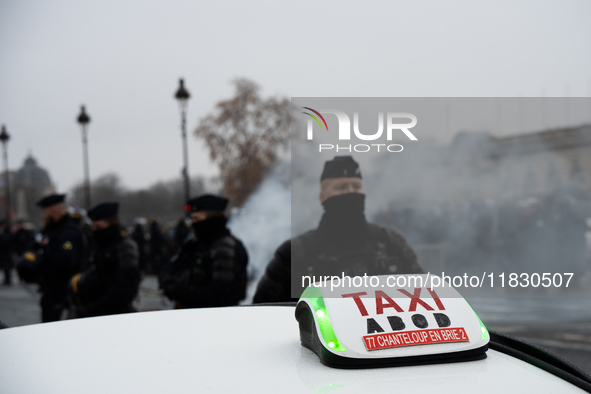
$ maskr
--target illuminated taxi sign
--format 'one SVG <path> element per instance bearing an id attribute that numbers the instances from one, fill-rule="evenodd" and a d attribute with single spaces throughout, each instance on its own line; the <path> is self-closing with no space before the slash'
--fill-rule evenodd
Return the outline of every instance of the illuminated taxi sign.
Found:
<path id="1" fill-rule="evenodd" d="M 349 285 L 336 288 L 319 283 L 306 289 L 299 301 L 296 310 L 296 317 L 299 323 L 302 344 L 315 352 L 325 364 L 333 366 L 352 367 L 358 366 L 415 364 L 419 363 L 461 361 L 484 358 L 489 339 L 488 332 L 476 314 L 456 290 L 448 286 L 432 288 L 428 287 L 388 287 L 386 283 L 407 283 L 416 285 L 416 279 L 424 279 L 426 284 L 427 275 L 376 276 L 377 280 L 372 282 L 375 286 L 362 288 Z M 407 281 L 411 277 L 415 278 L 415 282 Z"/>

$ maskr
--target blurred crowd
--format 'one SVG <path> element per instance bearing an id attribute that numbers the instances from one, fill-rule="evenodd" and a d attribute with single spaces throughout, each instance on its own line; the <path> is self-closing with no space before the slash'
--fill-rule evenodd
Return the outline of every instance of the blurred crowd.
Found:
<path id="1" fill-rule="evenodd" d="M 183 216 L 175 223 L 162 223 L 157 219 L 136 218 L 132 224 L 123 227 L 123 233 L 131 238 L 137 243 L 139 255 L 139 266 L 142 274 L 157 274 L 164 263 L 168 261 L 183 241 L 190 236 L 190 220 Z M 4 219 L 0 224 L 0 266 L 4 274 L 2 285 L 11 285 L 12 279 L 11 271 L 16 267 L 16 263 L 22 259 L 25 252 L 36 249 L 42 241 L 42 228 L 36 228 L 33 223 L 20 220 L 10 224 Z M 79 227 L 87 239 L 91 239 L 90 221 L 81 212 L 73 211 L 70 216 Z"/>
<path id="2" fill-rule="evenodd" d="M 591 261 L 591 199 L 564 193 L 501 202 L 489 200 L 403 205 L 396 201 L 366 221 L 365 198 L 359 165 L 349 156 L 338 156 L 325 163 L 320 183 L 320 201 L 324 210 L 317 229 L 309 231 L 279 245 L 259 284 L 252 302 L 291 301 L 293 289 L 298 289 L 297 278 L 313 275 L 325 277 L 339 271 L 351 276 L 368 273 L 372 275 L 435 272 L 440 269 L 448 274 L 493 272 L 518 273 L 575 273 L 579 285 L 591 279 L 588 268 Z M 100 203 L 87 212 L 73 211 L 67 207 L 64 194 L 43 197 L 37 204 L 41 209 L 45 227 L 38 229 L 23 220 L 15 223 L 0 222 L 0 264 L 4 285 L 10 285 L 15 267 L 22 282 L 39 284 L 43 322 L 135 311 L 140 281 L 146 275 L 156 276 L 162 293 L 179 308 L 211 307 L 237 305 L 246 298 L 248 253 L 241 241 L 232 234 L 227 226 L 228 198 L 207 194 L 188 200 L 176 222 L 162 223 L 156 219 L 136 218 L 133 223 L 121 223 L 118 201 Z M 293 265 L 303 272 L 292 275 L 292 255 L 296 258 Z M 436 251 L 429 258 L 424 250 Z"/>
<path id="3" fill-rule="evenodd" d="M 36 230 L 29 224 L 19 220 L 13 228 L 6 222 L 0 223 L 0 263 L 3 270 L 4 286 L 11 286 L 13 275 L 11 271 L 15 268 L 22 283 L 36 284 L 41 297 L 41 321 L 48 322 L 69 318 L 91 317 L 137 311 L 137 298 L 142 277 L 147 274 L 155 275 L 164 294 L 179 308 L 237 305 L 246 295 L 248 255 L 242 243 L 229 232 L 225 211 L 229 202 L 225 197 L 205 194 L 189 200 L 185 206 L 184 216 L 170 226 L 164 225 L 153 219 L 148 223 L 145 218 L 137 218 L 132 228 L 122 225 L 119 213 L 119 203 L 115 201 L 101 203 L 82 213 L 68 210 L 64 194 L 53 194 L 40 199 L 36 204 L 42 209 L 43 229 Z"/>

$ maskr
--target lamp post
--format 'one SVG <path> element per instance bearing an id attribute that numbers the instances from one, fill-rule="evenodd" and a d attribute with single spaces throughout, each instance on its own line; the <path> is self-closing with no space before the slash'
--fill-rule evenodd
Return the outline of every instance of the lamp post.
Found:
<path id="1" fill-rule="evenodd" d="M 7 131 L 5 125 L 2 125 L 0 136 L 0 140 L 3 146 L 3 154 L 5 173 L 5 190 L 6 216 L 6 220 L 10 223 L 10 193 L 9 176 L 8 161 L 7 148 L 7 144 L 10 138 L 10 136 Z"/>
<path id="2" fill-rule="evenodd" d="M 188 169 L 188 150 L 187 146 L 186 123 L 186 116 L 188 101 L 190 97 L 189 92 L 185 89 L 184 84 L 184 80 L 181 78 L 179 81 L 179 87 L 175 95 L 175 97 L 178 101 L 181 114 L 181 128 L 183 144 L 183 152 L 184 166 L 182 172 L 183 179 L 184 183 L 184 187 L 185 201 L 189 200 L 190 192 Z"/>
<path id="3" fill-rule="evenodd" d="M 85 204 L 85 208 L 88 210 L 91 206 L 90 188 L 89 171 L 88 153 L 87 132 L 87 126 L 90 121 L 90 117 L 86 114 L 84 105 L 81 106 L 81 111 L 76 121 L 81 125 L 82 132 L 83 150 L 84 174 L 84 184 Z"/>

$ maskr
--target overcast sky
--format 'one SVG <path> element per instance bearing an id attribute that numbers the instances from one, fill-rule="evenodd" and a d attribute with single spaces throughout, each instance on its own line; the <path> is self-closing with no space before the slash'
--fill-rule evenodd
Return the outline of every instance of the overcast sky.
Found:
<path id="1" fill-rule="evenodd" d="M 262 85 L 264 95 L 307 96 L 467 96 L 508 97 L 533 96 L 588 96 L 591 88 L 591 1 L 497 1 L 488 3 L 468 1 L 247 1 L 134 1 L 0 0 L 0 124 L 5 124 L 11 136 L 9 154 L 11 170 L 20 167 L 29 150 L 49 172 L 60 191 L 67 191 L 83 178 L 81 132 L 75 120 L 83 103 L 92 119 L 89 137 L 91 179 L 109 172 L 118 172 L 127 188 L 138 188 L 179 176 L 182 163 L 179 110 L 173 95 L 182 76 L 190 93 L 188 125 L 192 130 L 220 99 L 231 97 L 233 78 L 246 77 Z M 189 138 L 190 174 L 211 175 L 217 173 L 200 141 Z"/>

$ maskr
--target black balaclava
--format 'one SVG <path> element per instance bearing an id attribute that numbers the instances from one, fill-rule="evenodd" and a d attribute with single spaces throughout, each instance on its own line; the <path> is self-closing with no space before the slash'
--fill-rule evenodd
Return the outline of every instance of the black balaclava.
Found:
<path id="1" fill-rule="evenodd" d="M 192 223 L 192 227 L 195 235 L 199 240 L 207 240 L 227 230 L 226 229 L 227 218 L 221 214 L 217 216 L 213 216 L 201 221 Z"/>
<path id="2" fill-rule="evenodd" d="M 344 247 L 357 246 L 365 242 L 367 238 L 367 223 L 364 212 L 365 195 L 360 193 L 348 193 L 331 197 L 325 200 L 322 204 L 325 211 L 318 228 L 322 240 L 334 245 Z"/>
<path id="3" fill-rule="evenodd" d="M 52 231 L 56 228 L 63 222 L 67 220 L 69 220 L 70 216 L 66 213 L 58 219 L 54 219 L 53 217 L 48 218 L 48 219 L 42 231 L 42 233 L 46 234 Z"/>
<path id="4" fill-rule="evenodd" d="M 121 230 L 120 225 L 114 224 L 104 229 L 98 230 L 94 230 L 92 234 L 93 234 L 93 238 L 97 245 L 101 247 L 107 247 L 115 243 L 121 239 Z"/>

